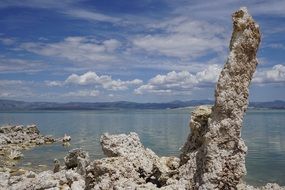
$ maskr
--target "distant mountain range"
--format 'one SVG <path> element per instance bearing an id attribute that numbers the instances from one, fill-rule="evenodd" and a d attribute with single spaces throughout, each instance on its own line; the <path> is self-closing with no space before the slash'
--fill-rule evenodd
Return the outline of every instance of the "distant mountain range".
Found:
<path id="1" fill-rule="evenodd" d="M 203 105 L 213 104 L 214 102 L 210 100 L 202 100 L 180 101 L 175 101 L 164 103 L 140 103 L 124 101 L 112 102 L 98 102 L 94 103 L 80 102 L 58 103 L 54 102 L 26 102 L 22 101 L 6 100 L 0 99 L 0 111 L 9 111 L 42 110 L 105 110 L 128 109 L 170 109 L 188 107 Z M 276 100 L 271 102 L 251 102 L 249 106 L 251 107 L 258 108 L 285 109 L 285 101 Z"/>

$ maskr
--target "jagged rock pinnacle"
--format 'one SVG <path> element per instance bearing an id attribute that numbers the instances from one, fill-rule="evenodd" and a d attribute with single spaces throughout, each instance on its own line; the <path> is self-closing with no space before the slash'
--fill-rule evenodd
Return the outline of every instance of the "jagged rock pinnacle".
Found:
<path id="1" fill-rule="evenodd" d="M 196 182 L 200 189 L 236 189 L 237 185 L 241 183 L 242 177 L 246 174 L 245 159 L 247 148 L 241 136 L 241 132 L 243 117 L 248 105 L 249 86 L 258 63 L 256 57 L 261 35 L 258 26 L 248 12 L 246 8 L 241 8 L 232 15 L 233 21 L 233 31 L 230 46 L 230 52 L 226 63 L 219 77 L 215 93 L 215 104 L 212 110 L 212 114 L 208 121 L 208 126 L 207 131 L 204 136 L 204 141 L 201 149 L 202 159 L 202 164 Z"/>

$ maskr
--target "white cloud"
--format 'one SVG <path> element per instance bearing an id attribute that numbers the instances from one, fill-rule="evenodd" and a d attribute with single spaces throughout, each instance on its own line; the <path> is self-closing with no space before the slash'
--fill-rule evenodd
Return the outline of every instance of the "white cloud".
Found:
<path id="1" fill-rule="evenodd" d="M 0 98 L 18 98 L 31 97 L 35 95 L 32 88 L 34 84 L 34 83 L 30 81 L 14 80 L 0 80 Z"/>
<path id="2" fill-rule="evenodd" d="M 15 7 L 27 7 L 45 9 L 51 9 L 58 12 L 63 14 L 69 17 L 75 18 L 92 21 L 99 21 L 115 23 L 121 20 L 118 18 L 103 14 L 95 11 L 91 11 L 80 8 L 78 8 L 76 4 L 78 0 L 45 0 L 47 1 L 41 0 L 42 1 L 34 0 L 12 0 L 8 1 L 0 2 L 0 8 Z"/>
<path id="3" fill-rule="evenodd" d="M 278 64 L 269 69 L 258 71 L 256 72 L 254 77 L 253 80 L 254 83 L 260 83 L 258 84 L 267 83 L 285 83 L 285 66 L 281 64 Z"/>
<path id="4" fill-rule="evenodd" d="M 191 92 L 194 88 L 204 86 L 207 84 L 211 84 L 212 85 L 217 81 L 221 68 L 217 65 L 209 65 L 207 68 L 200 72 L 195 73 L 197 74 L 192 74 L 187 71 L 183 71 L 179 72 L 174 71 L 170 72 L 165 75 L 158 75 L 151 79 L 150 79 L 148 83 L 137 88 L 134 92 L 139 95 L 147 93 L 164 94 L 170 94 L 175 92 L 176 94 L 180 92 L 184 93 L 186 91 Z"/>
<path id="5" fill-rule="evenodd" d="M 119 79 L 117 80 L 113 80 L 111 76 L 107 75 L 103 75 L 99 76 L 94 72 L 90 71 L 81 75 L 73 74 L 68 77 L 65 81 L 64 83 L 67 84 L 86 85 L 100 85 L 105 89 L 117 91 L 115 90 L 125 90 L 129 88 L 129 86 L 136 86 L 142 84 L 142 81 L 138 79 L 123 81 Z"/>
<path id="6" fill-rule="evenodd" d="M 188 71 L 183 71 L 179 72 L 173 71 L 168 73 L 164 75 L 157 75 L 149 80 L 148 83 L 140 86 L 134 90 L 134 93 L 138 95 L 147 94 L 171 94 L 169 95 L 185 94 L 185 92 L 189 92 L 189 93 L 195 89 L 205 87 L 214 87 L 214 85 L 217 81 L 219 75 L 221 71 L 221 67 L 218 65 L 210 65 L 203 70 L 194 74 L 189 73 Z M 280 64 L 268 69 L 258 70 L 256 72 L 253 79 L 253 83 L 258 84 L 278 83 L 285 84 L 285 66 Z"/>
<path id="7" fill-rule="evenodd" d="M 45 81 L 45 84 L 50 87 L 54 87 L 61 86 L 64 84 L 60 81 Z"/>
<path id="8" fill-rule="evenodd" d="M 214 65 L 210 65 L 205 69 L 199 72 L 198 73 L 197 71 L 196 78 L 199 82 L 208 83 L 213 83 L 217 81 L 218 79 L 218 77 L 221 71 L 221 67 L 215 64 Z"/>
<path id="9" fill-rule="evenodd" d="M 24 82 L 20 80 L 0 80 L 0 86 L 7 86 L 16 85 L 20 85 L 24 84 Z"/>
<path id="10" fill-rule="evenodd" d="M 64 10 L 64 12 L 63 13 L 71 17 L 93 21 L 109 22 L 113 23 L 121 21 L 121 19 L 98 13 L 95 12 L 82 9 L 71 9 L 69 10 Z"/>
<path id="11" fill-rule="evenodd" d="M 184 17 L 179 17 L 169 21 L 156 24 L 150 26 L 151 29 L 156 29 L 160 31 L 158 34 L 140 36 L 133 39 L 133 44 L 137 47 L 154 54 L 158 53 L 162 55 L 184 59 L 194 58 L 207 55 L 214 52 L 219 53 L 223 52 L 225 48 L 226 40 L 225 33 L 222 26 L 218 25 L 214 25 L 207 22 L 194 20 Z"/>
<path id="12" fill-rule="evenodd" d="M 45 67 L 44 63 L 40 62 L 41 61 L 26 60 L 13 58 L 9 58 L 1 56 L 0 57 L 0 73 L 20 73 L 18 72 L 32 73 L 40 71 L 42 71 Z"/>
<path id="13" fill-rule="evenodd" d="M 285 49 L 285 45 L 281 43 L 271 43 L 267 45 L 264 45 L 264 47 L 267 47 L 275 49 L 283 49 L 284 50 Z"/>
<path id="14" fill-rule="evenodd" d="M 108 61 L 112 61 L 116 60 L 116 56 L 114 56 L 114 51 L 121 45 L 120 42 L 114 39 L 111 39 L 103 41 L 99 41 L 94 38 L 88 37 L 82 37 L 77 36 L 73 37 L 67 37 L 62 41 L 54 43 L 41 43 L 29 42 L 21 44 L 19 47 L 25 50 L 31 52 L 41 55 L 46 56 L 53 56 L 58 57 L 65 58 L 72 61 L 79 62 L 92 62 L 92 63 Z"/>
<path id="15" fill-rule="evenodd" d="M 69 92 L 62 95 L 64 97 L 95 97 L 99 96 L 100 92 L 97 90 L 78 90 L 80 91 Z"/>
<path id="16" fill-rule="evenodd" d="M 205 0 L 202 4 L 200 1 L 191 1 L 191 3 L 186 2 L 178 4 L 176 1 L 174 7 L 174 13 L 177 14 L 191 15 L 192 17 L 201 18 L 209 20 L 226 20 L 230 21 L 229 17 L 231 13 L 240 7 L 244 6 L 248 8 L 251 13 L 255 16 L 266 15 L 285 16 L 284 8 L 285 2 L 281 0 L 262 1 L 258 0 L 244 1 L 234 0 L 230 1 L 226 0 L 219 0 L 213 1 L 209 0 Z"/>

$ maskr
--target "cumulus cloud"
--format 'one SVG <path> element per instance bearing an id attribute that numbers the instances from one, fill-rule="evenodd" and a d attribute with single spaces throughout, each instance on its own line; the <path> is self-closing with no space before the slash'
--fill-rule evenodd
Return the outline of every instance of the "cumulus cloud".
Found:
<path id="1" fill-rule="evenodd" d="M 256 72 L 254 77 L 253 80 L 254 83 L 260 83 L 258 84 L 267 83 L 285 83 L 285 66 L 281 64 L 278 64 L 269 69 L 258 71 Z"/>
<path id="2" fill-rule="evenodd" d="M 222 27 L 217 25 L 213 25 L 207 22 L 203 21 L 192 20 L 186 17 L 179 17 L 168 21 L 160 23 L 149 27 L 154 29 L 159 30 L 159 33 L 151 35 L 140 36 L 133 39 L 133 44 L 137 47 L 143 49 L 148 52 L 153 53 L 158 53 L 167 56 L 180 58 L 185 59 L 194 58 L 206 55 L 210 53 L 217 52 L 222 52 L 225 48 L 225 33 Z"/>
<path id="3" fill-rule="evenodd" d="M 100 76 L 95 73 L 95 72 L 90 71 L 81 75 L 73 74 L 68 77 L 64 82 L 63 84 L 67 84 L 84 85 L 101 85 L 104 89 L 117 91 L 118 90 L 125 90 L 129 88 L 131 86 L 135 86 L 140 85 L 144 82 L 143 81 L 138 79 L 123 81 L 119 79 L 115 80 L 113 80 L 111 76 L 107 75 L 102 75 Z M 50 84 L 58 85 L 59 84 L 58 81 L 50 81 Z"/>
<path id="4" fill-rule="evenodd" d="M 164 75 L 157 75 L 149 80 L 148 83 L 140 86 L 134 90 L 134 93 L 138 95 L 147 94 L 183 94 L 186 92 L 190 92 L 197 88 L 214 87 L 214 85 L 217 81 L 219 75 L 221 71 L 221 67 L 218 65 L 209 65 L 203 70 L 194 74 L 187 71 L 179 71 L 181 72 L 172 71 Z M 260 71 L 258 70 L 255 74 L 253 79 L 253 83 L 258 84 L 276 83 L 280 83 L 285 84 L 285 66 L 280 64 L 274 66 L 271 68 L 264 69 Z"/>
<path id="5" fill-rule="evenodd" d="M 158 75 L 149 80 L 147 84 L 142 85 L 136 89 L 135 89 L 134 93 L 139 95 L 147 93 L 166 94 L 170 94 L 174 92 L 178 93 L 181 92 L 189 91 L 189 92 L 194 89 L 192 88 L 205 86 L 207 84 L 213 85 L 217 80 L 221 69 L 218 65 L 209 65 L 207 68 L 202 71 L 198 72 L 195 74 L 191 74 L 190 72 L 186 71 L 177 72 L 175 71 L 170 72 L 165 75 Z"/>
<path id="6" fill-rule="evenodd" d="M 67 59 L 72 61 L 81 62 L 95 62 L 113 61 L 117 59 L 114 55 L 114 51 L 122 44 L 118 40 L 114 39 L 110 39 L 103 41 L 99 41 L 91 37 L 86 37 L 76 36 L 74 37 L 66 37 L 63 41 L 52 43 L 29 42 L 20 44 L 20 48 L 30 52 L 45 56 L 53 56 Z"/>

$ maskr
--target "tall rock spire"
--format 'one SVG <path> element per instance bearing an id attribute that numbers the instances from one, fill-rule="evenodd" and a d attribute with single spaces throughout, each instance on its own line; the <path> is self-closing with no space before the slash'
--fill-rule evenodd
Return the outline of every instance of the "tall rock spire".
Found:
<path id="1" fill-rule="evenodd" d="M 248 105 L 249 86 L 258 63 L 256 57 L 261 35 L 258 26 L 248 12 L 246 8 L 241 8 L 232 15 L 233 21 L 233 31 L 230 43 L 230 52 L 226 63 L 219 77 L 215 93 L 215 104 L 212 110 L 212 114 L 208 121 L 208 129 L 204 136 L 204 143 L 201 150 L 203 156 L 201 171 L 196 181 L 199 185 L 199 189 L 236 189 L 237 185 L 241 182 L 242 177 L 246 174 L 245 159 L 247 148 L 241 136 L 241 132 L 243 117 Z"/>

